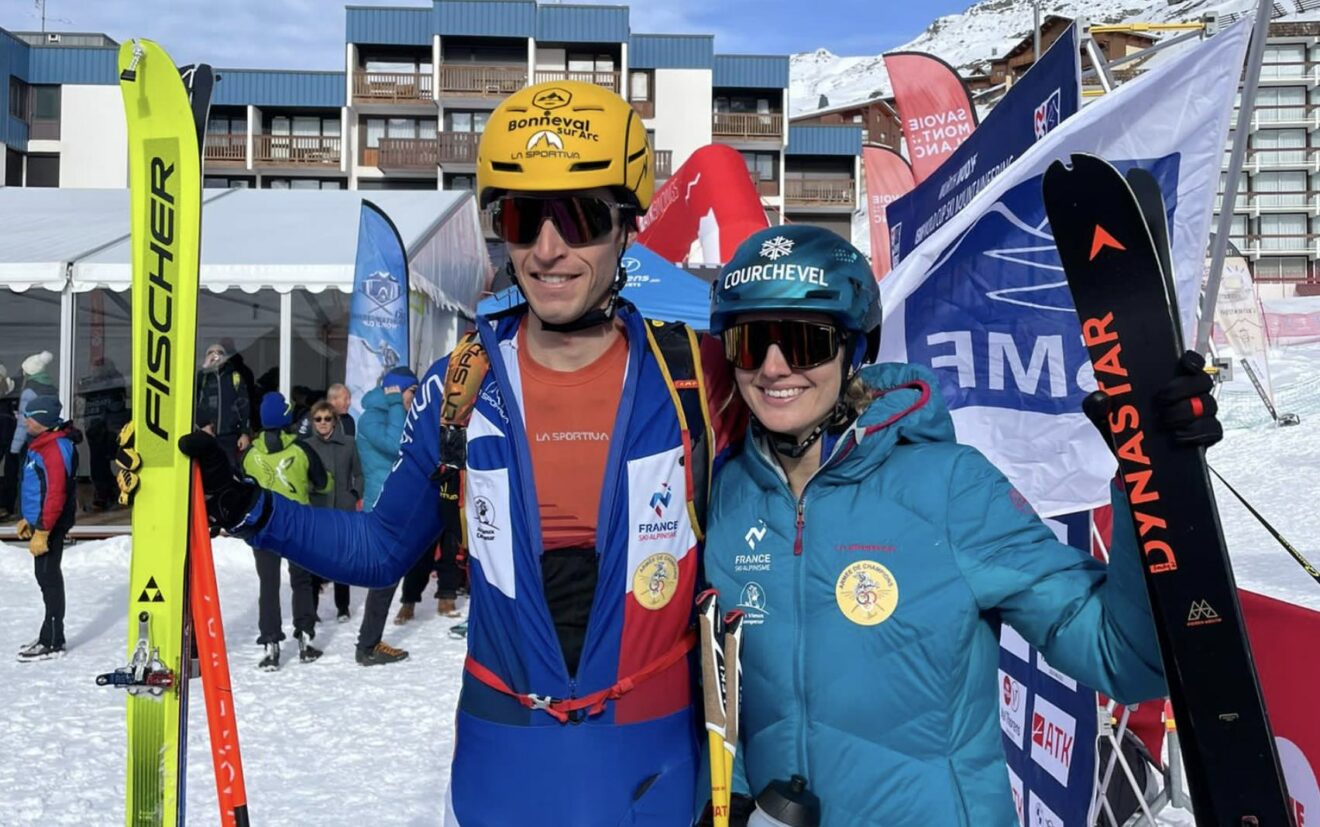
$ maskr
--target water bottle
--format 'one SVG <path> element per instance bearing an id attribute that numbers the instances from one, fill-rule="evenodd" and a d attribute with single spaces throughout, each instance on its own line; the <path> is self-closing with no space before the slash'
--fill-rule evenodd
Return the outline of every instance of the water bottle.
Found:
<path id="1" fill-rule="evenodd" d="M 818 827 L 820 819 L 820 803 L 816 796 L 807 789 L 807 780 L 799 775 L 793 775 L 789 781 L 776 780 L 770 783 L 756 798 L 756 806 L 747 823 L 747 827 Z"/>

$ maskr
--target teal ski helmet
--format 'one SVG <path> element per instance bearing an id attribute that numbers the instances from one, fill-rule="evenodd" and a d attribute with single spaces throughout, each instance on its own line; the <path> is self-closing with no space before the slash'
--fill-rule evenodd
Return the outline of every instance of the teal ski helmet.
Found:
<path id="1" fill-rule="evenodd" d="M 764 312 L 819 313 L 830 316 L 843 329 L 866 343 L 864 362 L 874 360 L 878 347 L 882 313 L 878 285 L 867 260 L 856 248 L 832 231 L 809 225 L 784 225 L 764 229 L 748 237 L 736 250 L 712 286 L 710 333 L 720 335 L 739 315 Z"/>

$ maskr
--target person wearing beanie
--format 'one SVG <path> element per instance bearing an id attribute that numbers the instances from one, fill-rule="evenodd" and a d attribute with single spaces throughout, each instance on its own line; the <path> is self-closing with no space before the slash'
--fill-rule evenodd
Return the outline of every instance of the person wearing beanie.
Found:
<path id="1" fill-rule="evenodd" d="M 30 436 L 24 425 L 27 407 L 38 396 L 55 396 L 57 391 L 48 371 L 55 359 L 51 351 L 41 351 L 25 358 L 21 363 L 23 377 L 16 418 L 16 426 L 8 444 L 8 450 L 4 462 L 6 485 L 0 489 L 0 513 L 12 512 L 20 475 L 20 469 L 23 464 L 23 455 Z"/>
<path id="2" fill-rule="evenodd" d="M 329 490 L 332 482 L 319 455 L 287 430 L 293 419 L 291 408 L 283 395 L 277 392 L 269 392 L 262 397 L 259 410 L 263 429 L 243 458 L 242 470 L 262 488 L 299 503 L 308 504 L 312 495 Z M 284 638 L 279 594 L 280 582 L 280 556 L 270 551 L 254 547 L 254 557 L 259 579 L 259 635 L 256 642 L 264 648 L 259 668 L 268 671 L 278 670 L 280 663 L 280 643 Z M 295 633 L 301 662 L 307 663 L 318 659 L 323 652 L 310 644 L 315 636 L 316 616 L 313 597 L 312 573 L 290 561 L 288 565 Z"/>
<path id="3" fill-rule="evenodd" d="M 62 420 L 62 403 L 54 395 L 43 395 L 31 398 L 26 408 L 25 431 L 32 439 L 28 447 L 21 486 L 21 517 L 16 528 L 19 538 L 27 541 L 34 560 L 34 574 L 42 594 L 45 611 L 38 638 L 18 652 L 18 660 L 28 662 L 58 657 L 64 653 L 66 642 L 64 632 L 65 594 L 61 566 L 64 542 L 76 516 L 75 477 L 77 458 L 75 445 L 81 438 L 70 424 Z"/>
<path id="4" fill-rule="evenodd" d="M 371 511 L 398 455 L 405 421 L 418 385 L 416 374 L 406 366 L 392 368 L 382 377 L 380 385 L 363 396 L 363 411 L 358 422 L 357 445 L 364 480 L 363 511 Z M 382 638 L 391 603 L 399 584 L 398 580 L 387 587 L 370 589 L 364 603 L 362 620 L 358 634 L 356 658 L 364 666 L 392 663 L 407 658 L 409 653 L 383 643 Z M 412 572 L 423 566 L 428 576 L 433 556 L 429 550 L 414 561 Z M 407 613 L 411 615 L 411 606 L 407 606 Z M 405 613 L 405 608 L 401 606 L 400 613 Z"/>
<path id="5" fill-rule="evenodd" d="M 215 436 L 233 464 L 237 466 L 239 455 L 246 451 L 251 443 L 252 423 L 252 410 L 254 395 L 251 372 L 243 362 L 239 354 L 233 353 L 222 343 L 212 343 L 206 349 L 197 378 L 197 397 L 195 416 L 198 427 Z"/>

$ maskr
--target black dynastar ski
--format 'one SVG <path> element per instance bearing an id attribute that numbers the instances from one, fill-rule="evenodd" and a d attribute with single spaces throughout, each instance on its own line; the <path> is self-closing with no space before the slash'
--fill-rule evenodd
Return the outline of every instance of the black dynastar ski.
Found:
<path id="1" fill-rule="evenodd" d="M 1108 422 L 1133 515 L 1171 698 L 1179 727 L 1196 821 L 1201 825 L 1289 825 L 1293 823 L 1274 742 L 1240 610 L 1237 593 L 1202 449 L 1181 445 L 1157 426 L 1153 395 L 1175 377 L 1183 344 L 1176 334 L 1176 301 L 1163 274 L 1160 255 L 1130 184 L 1108 162 L 1094 156 L 1075 154 L 1070 167 L 1056 161 L 1044 174 L 1044 203 L 1100 388 L 1109 394 L 1112 406 Z"/>

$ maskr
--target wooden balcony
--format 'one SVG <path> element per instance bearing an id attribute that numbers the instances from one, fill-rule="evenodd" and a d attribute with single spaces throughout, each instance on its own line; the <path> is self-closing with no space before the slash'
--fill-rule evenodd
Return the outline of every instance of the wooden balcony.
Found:
<path id="1" fill-rule="evenodd" d="M 774 197 L 780 195 L 780 184 L 778 180 L 768 179 L 757 179 L 754 175 L 752 181 L 756 187 L 758 196 L 767 197 Z"/>
<path id="2" fill-rule="evenodd" d="M 754 113 L 713 113 L 712 134 L 716 138 L 754 140 L 782 140 L 784 132 L 784 122 L 782 113 L 758 114 Z"/>
<path id="3" fill-rule="evenodd" d="M 432 138 L 414 139 L 380 138 L 377 152 L 377 166 L 383 170 L 420 171 L 434 171 L 439 162 L 437 140 Z"/>
<path id="4" fill-rule="evenodd" d="M 204 156 L 204 162 L 210 166 L 228 166 L 232 165 L 243 166 L 246 162 L 247 135 L 243 134 L 209 133 L 205 135 Z"/>
<path id="5" fill-rule="evenodd" d="M 442 164 L 475 164 L 480 137 L 480 133 L 466 132 L 441 132 L 436 137 L 438 162 Z"/>
<path id="6" fill-rule="evenodd" d="M 834 178 L 787 178 L 784 183 L 785 206 L 853 207 L 856 203 L 856 192 L 854 184 L 850 179 Z"/>
<path id="7" fill-rule="evenodd" d="M 339 136 L 306 136 L 261 134 L 254 136 L 254 163 L 258 165 L 328 167 L 337 169 L 340 165 L 341 151 L 341 140 Z"/>
<path id="8" fill-rule="evenodd" d="M 658 150 L 654 152 L 655 180 L 663 180 L 672 176 L 672 150 Z"/>
<path id="9" fill-rule="evenodd" d="M 353 73 L 353 95 L 356 103 L 428 103 L 433 100 L 432 77 L 431 73 L 392 73 L 370 72 L 360 70 Z"/>
<path id="10" fill-rule="evenodd" d="M 617 71 L 587 71 L 583 72 L 565 71 L 537 70 L 534 75 L 535 83 L 570 80 L 587 83 L 592 83 L 609 89 L 617 93 L 620 89 L 621 72 Z"/>
<path id="11" fill-rule="evenodd" d="M 639 116 L 645 119 L 653 118 L 655 114 L 655 106 L 654 101 L 646 100 L 632 100 L 630 102 L 633 109 L 637 112 Z"/>
<path id="12" fill-rule="evenodd" d="M 526 86 L 528 74 L 525 66 L 515 66 L 455 64 L 441 64 L 439 77 L 440 87 L 438 91 L 441 96 L 496 98 L 504 97 Z"/>

